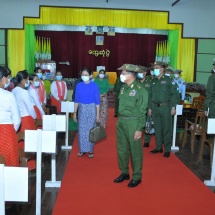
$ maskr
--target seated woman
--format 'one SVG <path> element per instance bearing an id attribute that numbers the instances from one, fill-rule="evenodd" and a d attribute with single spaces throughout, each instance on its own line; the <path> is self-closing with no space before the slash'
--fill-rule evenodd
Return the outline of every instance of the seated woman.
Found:
<path id="1" fill-rule="evenodd" d="M 45 115 L 45 113 L 42 106 L 43 104 L 39 99 L 38 92 L 40 84 L 39 80 L 37 75 L 33 74 L 32 73 L 29 77 L 30 83 L 30 87 L 29 85 L 28 91 L 30 95 L 33 102 L 35 111 L 37 116 L 37 119 L 42 119 L 42 115 Z"/>
<path id="2" fill-rule="evenodd" d="M 63 81 L 62 80 L 62 74 L 59 70 L 56 74 L 56 81 L 52 82 L 51 87 L 51 105 L 57 107 L 57 113 L 60 113 L 61 111 L 61 103 L 62 101 L 66 101 L 67 95 L 67 86 L 65 82 Z"/>
<path id="3" fill-rule="evenodd" d="M 16 100 L 14 96 L 11 92 L 5 90 L 3 89 L 7 88 L 10 83 L 10 79 L 9 74 L 7 70 L 1 66 L 0 67 L 0 120 L 0 129 L 1 133 L 0 144 L 0 155 L 1 155 L 5 158 L 6 166 L 19 166 L 19 151 L 17 142 L 18 142 L 16 134 L 16 132 L 19 128 L 21 121 L 21 119 L 18 107 Z"/>
<path id="4" fill-rule="evenodd" d="M 108 93 L 110 88 L 109 83 L 109 82 L 106 77 L 106 71 L 102 69 L 103 70 L 100 70 L 98 75 L 94 81 L 98 86 L 100 91 L 100 124 L 105 128 L 108 115 L 108 100 L 107 93 Z"/>
<path id="5" fill-rule="evenodd" d="M 28 72 L 25 70 L 23 71 L 19 71 L 16 76 L 16 86 L 12 91 L 16 99 L 21 117 L 21 125 L 19 130 L 20 132 L 24 132 L 26 130 L 35 130 L 36 117 L 36 113 L 33 106 L 31 98 L 29 93 L 26 89 L 28 88 L 30 84 L 29 80 L 29 76 Z M 36 168 L 36 165 L 35 160 L 32 160 L 28 162 L 28 166 L 29 170 L 32 170 Z M 19 146 L 22 149 L 24 149 L 24 143 L 20 141 Z"/>
<path id="6" fill-rule="evenodd" d="M 100 105 L 100 95 L 98 85 L 91 81 L 90 77 L 92 73 L 90 69 L 85 67 L 81 71 L 81 78 L 83 82 L 78 83 L 76 87 L 75 98 L 74 116 L 73 118 L 76 123 L 78 120 L 78 137 L 79 151 L 78 156 L 80 157 L 84 155 L 85 153 L 89 153 L 87 157 L 92 158 L 94 157 L 94 143 L 93 143 L 89 141 L 89 137 L 90 129 L 94 127 L 95 122 L 99 122 L 100 121 L 99 117 Z M 78 119 L 77 121 L 77 116 L 76 114 L 78 110 Z"/>

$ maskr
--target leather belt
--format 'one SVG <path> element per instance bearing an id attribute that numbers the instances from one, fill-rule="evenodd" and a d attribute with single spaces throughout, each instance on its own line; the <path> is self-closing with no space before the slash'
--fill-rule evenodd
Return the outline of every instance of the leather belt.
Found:
<path id="1" fill-rule="evenodd" d="M 152 102 L 152 105 L 158 107 L 162 106 L 166 106 L 170 105 L 170 102 L 158 103 Z"/>
<path id="2" fill-rule="evenodd" d="M 132 117 L 128 117 L 122 116 L 120 114 L 119 118 L 125 120 L 126 120 L 138 119 L 138 117 L 134 117 L 130 116 Z"/>

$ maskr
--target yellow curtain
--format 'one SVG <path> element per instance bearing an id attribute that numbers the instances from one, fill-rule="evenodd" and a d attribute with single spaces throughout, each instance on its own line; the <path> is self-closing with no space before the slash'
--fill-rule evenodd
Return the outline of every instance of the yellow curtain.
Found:
<path id="1" fill-rule="evenodd" d="M 12 72 L 12 76 L 14 76 L 16 75 L 18 71 L 26 69 L 25 68 L 25 31 L 23 30 L 8 30 L 8 65 Z"/>
<path id="2" fill-rule="evenodd" d="M 40 18 L 24 18 L 24 24 L 56 24 L 71 25 L 84 26 L 88 25 L 97 26 L 112 26 L 130 28 L 147 28 L 165 30 L 173 30 L 177 29 L 181 31 L 181 24 L 168 24 L 168 12 L 139 11 L 131 10 L 98 9 L 76 8 L 68 8 L 46 7 L 40 7 Z M 185 64 L 187 65 L 186 67 L 190 71 L 188 76 L 185 77 L 189 80 L 193 79 L 194 58 L 187 58 L 189 53 L 186 53 L 186 56 L 179 53 L 178 62 L 178 66 L 183 69 Z M 194 45 L 194 40 L 190 39 L 183 39 L 179 38 L 179 50 L 183 50 L 186 48 L 186 44 L 190 48 L 186 50 L 190 53 L 189 56 L 193 56 L 195 53 L 195 49 Z M 11 35 L 14 32 L 13 38 L 17 37 L 17 43 L 25 44 L 24 33 L 22 38 L 18 37 L 16 31 L 11 30 Z M 15 53 L 10 52 L 11 63 L 14 63 L 13 59 L 16 58 Z M 12 48 L 10 37 L 8 41 L 10 48 Z M 19 60 L 24 60 L 24 54 L 23 57 Z M 11 64 L 8 65 L 11 67 Z M 180 41 L 183 40 L 183 42 Z"/>

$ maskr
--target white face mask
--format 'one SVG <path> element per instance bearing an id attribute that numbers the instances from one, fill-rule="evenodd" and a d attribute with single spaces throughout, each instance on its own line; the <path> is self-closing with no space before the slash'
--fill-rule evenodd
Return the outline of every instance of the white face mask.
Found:
<path id="1" fill-rule="evenodd" d="M 144 77 L 143 73 L 138 73 L 137 76 L 139 79 L 143 79 Z"/>
<path id="2" fill-rule="evenodd" d="M 104 74 L 99 74 L 99 78 L 103 79 L 104 78 Z"/>
<path id="3" fill-rule="evenodd" d="M 153 77 L 154 74 L 154 71 L 150 71 L 150 73 Z"/>
<path id="4" fill-rule="evenodd" d="M 120 76 L 120 81 L 124 83 L 126 79 L 126 76 L 122 74 Z"/>
<path id="5" fill-rule="evenodd" d="M 90 79 L 90 77 L 88 76 L 81 76 L 81 78 L 84 82 L 88 82 Z"/>
<path id="6" fill-rule="evenodd" d="M 213 69 L 214 74 L 215 73 L 215 69 Z"/>
<path id="7" fill-rule="evenodd" d="M 154 69 L 154 74 L 155 76 L 159 76 L 160 74 L 160 70 L 158 69 Z"/>
<path id="8" fill-rule="evenodd" d="M 179 78 L 179 75 L 178 74 L 174 74 L 174 75 L 175 78 Z"/>
<path id="9" fill-rule="evenodd" d="M 35 82 L 33 84 L 34 87 L 39 87 L 40 83 L 39 81 Z"/>
<path id="10" fill-rule="evenodd" d="M 166 73 L 165 72 L 165 76 L 171 77 L 170 76 L 170 74 Z"/>

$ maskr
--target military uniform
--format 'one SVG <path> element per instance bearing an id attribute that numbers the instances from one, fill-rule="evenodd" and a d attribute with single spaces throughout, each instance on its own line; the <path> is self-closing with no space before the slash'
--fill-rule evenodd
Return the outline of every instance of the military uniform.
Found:
<path id="1" fill-rule="evenodd" d="M 206 98 L 204 106 L 204 110 L 207 111 L 209 107 L 209 111 L 208 118 L 215 118 L 215 74 L 213 74 L 209 77 L 206 89 Z"/>
<path id="2" fill-rule="evenodd" d="M 174 78 L 174 82 L 178 85 L 178 88 L 177 89 L 180 95 L 180 100 L 184 100 L 185 98 L 186 88 L 186 84 L 184 80 L 180 78 L 176 79 L 177 78 Z"/>
<path id="3" fill-rule="evenodd" d="M 122 86 L 124 83 L 121 82 L 119 77 L 118 77 L 114 85 L 113 91 L 115 94 L 115 116 L 119 115 L 118 114 L 119 100 L 118 96 L 119 97 L 120 90 Z"/>
<path id="4" fill-rule="evenodd" d="M 161 79 L 155 78 L 153 80 L 151 86 L 149 90 L 149 99 L 148 108 L 153 110 L 152 111 L 154 119 L 154 124 L 156 140 L 156 150 L 161 150 L 162 148 L 162 143 L 164 143 L 165 151 L 166 152 L 170 152 L 171 148 L 172 140 L 172 121 L 171 108 L 174 107 L 175 109 L 177 102 L 177 97 L 175 85 L 172 84 L 172 80 L 168 77 L 164 75 L 160 78 Z"/>
<path id="5" fill-rule="evenodd" d="M 131 159 L 132 168 L 133 170 L 132 179 L 137 181 L 141 179 L 142 175 L 143 152 L 142 147 L 142 142 L 141 138 L 135 141 L 134 140 L 134 135 L 136 130 L 142 132 L 145 125 L 145 117 L 148 99 L 148 95 L 147 91 L 139 82 L 135 80 L 134 82 L 129 85 L 125 84 L 122 86 L 119 97 L 119 103 L 117 129 L 117 144 L 118 160 L 118 164 L 122 174 L 128 174 L 129 172 L 128 163 L 129 165 L 129 156 Z M 136 70 L 131 70 L 129 65 L 125 69 L 133 71 L 138 71 Z M 121 66 L 120 70 L 123 70 Z"/>

